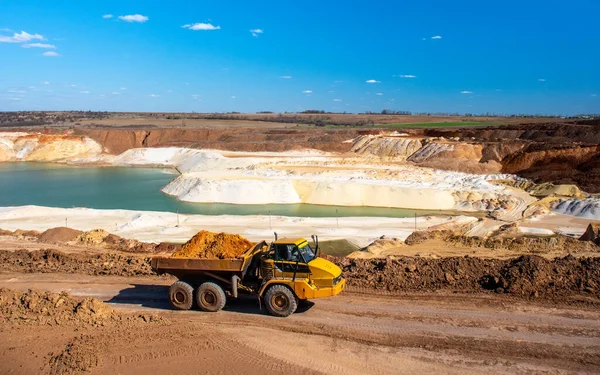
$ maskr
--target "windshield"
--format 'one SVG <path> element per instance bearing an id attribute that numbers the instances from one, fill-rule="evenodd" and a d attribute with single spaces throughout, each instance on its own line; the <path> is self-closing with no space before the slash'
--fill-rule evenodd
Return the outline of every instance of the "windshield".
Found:
<path id="1" fill-rule="evenodd" d="M 299 251 L 302 257 L 306 263 L 307 263 L 315 259 L 315 255 L 312 249 L 308 243 L 307 243 L 303 246 L 299 247 Z"/>

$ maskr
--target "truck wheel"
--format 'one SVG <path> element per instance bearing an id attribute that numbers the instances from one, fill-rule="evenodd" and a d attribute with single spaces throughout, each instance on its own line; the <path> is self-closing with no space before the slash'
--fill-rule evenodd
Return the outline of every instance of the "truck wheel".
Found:
<path id="1" fill-rule="evenodd" d="M 264 300 L 268 311 L 271 315 L 279 317 L 287 317 L 296 311 L 297 305 L 296 297 L 292 291 L 283 285 L 274 285 L 269 288 L 265 294 Z"/>
<path id="2" fill-rule="evenodd" d="M 181 310 L 187 310 L 191 309 L 193 302 L 193 289 L 191 285 L 182 281 L 178 281 L 171 285 L 169 291 L 170 301 L 172 306 L 176 309 Z"/>
<path id="3" fill-rule="evenodd" d="M 225 293 L 221 287 L 217 284 L 212 282 L 203 282 L 198 288 L 196 292 L 196 299 L 197 303 L 201 310 L 209 312 L 216 312 L 222 309 L 225 305 L 226 301 L 226 297 Z"/>

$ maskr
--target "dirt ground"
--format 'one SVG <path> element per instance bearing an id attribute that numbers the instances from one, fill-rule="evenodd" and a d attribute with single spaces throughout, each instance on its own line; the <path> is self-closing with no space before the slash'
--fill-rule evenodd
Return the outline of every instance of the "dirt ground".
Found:
<path id="1" fill-rule="evenodd" d="M 161 317 L 161 321 L 121 324 L 108 322 L 102 326 L 83 324 L 44 325 L 3 321 L 0 326 L 0 372 L 9 374 L 48 373 L 78 373 L 84 369 L 91 373 L 202 373 L 219 374 L 281 372 L 288 374 L 321 374 L 339 372 L 351 374 L 467 373 L 598 373 L 600 369 L 600 311 L 595 307 L 534 303 L 499 295 L 429 294 L 362 294 L 351 290 L 339 296 L 306 305 L 288 319 L 275 318 L 262 313 L 254 299 L 229 302 L 224 311 L 217 313 L 171 311 L 165 298 L 170 280 L 153 278 L 42 274 L 0 273 L 0 286 L 15 290 L 42 289 L 58 292 L 65 290 L 80 299 L 91 297 L 106 301 L 121 314 L 152 314 Z"/>
<path id="2" fill-rule="evenodd" d="M 329 258 L 342 267 L 349 286 L 340 296 L 303 303 L 297 312 L 286 319 L 267 316 L 253 296 L 230 301 L 220 313 L 172 310 L 168 301 L 168 288 L 176 279 L 171 276 L 156 276 L 150 266 L 150 258 L 163 248 L 147 248 L 137 243 L 122 245 L 122 239 L 112 239 L 96 244 L 72 240 L 61 244 L 56 238 L 83 238 L 77 232 L 67 236 L 60 230 L 47 233 L 39 242 L 40 233 L 8 234 L 0 238 L 0 374 L 48 373 L 195 374 L 263 374 L 270 371 L 289 374 L 403 374 L 426 373 L 463 374 L 600 373 L 600 258 L 580 255 L 549 259 L 531 254 L 507 259 L 457 256 L 445 257 L 425 256 L 370 259 Z M 425 244 L 431 239 L 415 234 L 410 242 Z M 146 252 L 130 251 L 137 247 Z"/>

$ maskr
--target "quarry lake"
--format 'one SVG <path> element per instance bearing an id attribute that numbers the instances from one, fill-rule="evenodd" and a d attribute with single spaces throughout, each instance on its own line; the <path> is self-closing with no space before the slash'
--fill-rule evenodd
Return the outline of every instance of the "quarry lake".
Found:
<path id="1" fill-rule="evenodd" d="M 162 193 L 161 189 L 177 176 L 176 172 L 169 169 L 151 168 L 103 167 L 79 167 L 50 163 L 20 162 L 0 163 L 0 207 L 32 205 L 67 208 L 82 207 L 101 209 L 117 209 L 176 212 L 188 214 L 223 215 L 274 215 L 308 217 L 362 216 L 383 217 L 412 217 L 416 214 L 421 215 L 440 213 L 439 211 L 428 211 L 387 208 L 328 206 L 301 204 L 243 205 L 212 203 L 185 203 Z"/>

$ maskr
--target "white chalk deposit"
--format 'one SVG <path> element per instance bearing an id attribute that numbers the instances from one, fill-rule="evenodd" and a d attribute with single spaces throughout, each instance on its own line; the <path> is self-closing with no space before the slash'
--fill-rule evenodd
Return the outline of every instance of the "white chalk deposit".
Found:
<path id="1" fill-rule="evenodd" d="M 552 208 L 553 212 L 595 220 L 600 220 L 600 197 L 591 197 L 586 199 L 576 199 L 562 200 Z"/>
<path id="2" fill-rule="evenodd" d="M 356 157 L 341 157 L 333 154 L 305 152 L 279 153 L 242 153 L 176 148 L 156 148 L 152 149 L 132 149 L 114 158 L 111 163 L 118 165 L 147 165 L 170 166 L 176 168 L 182 174 L 163 188 L 163 192 L 189 202 L 244 204 L 278 204 L 301 203 L 325 205 L 385 207 L 436 210 L 490 211 L 498 209 L 506 211 L 529 204 L 529 199 L 493 182 L 494 180 L 517 178 L 509 175 L 477 175 L 432 169 Z"/>

